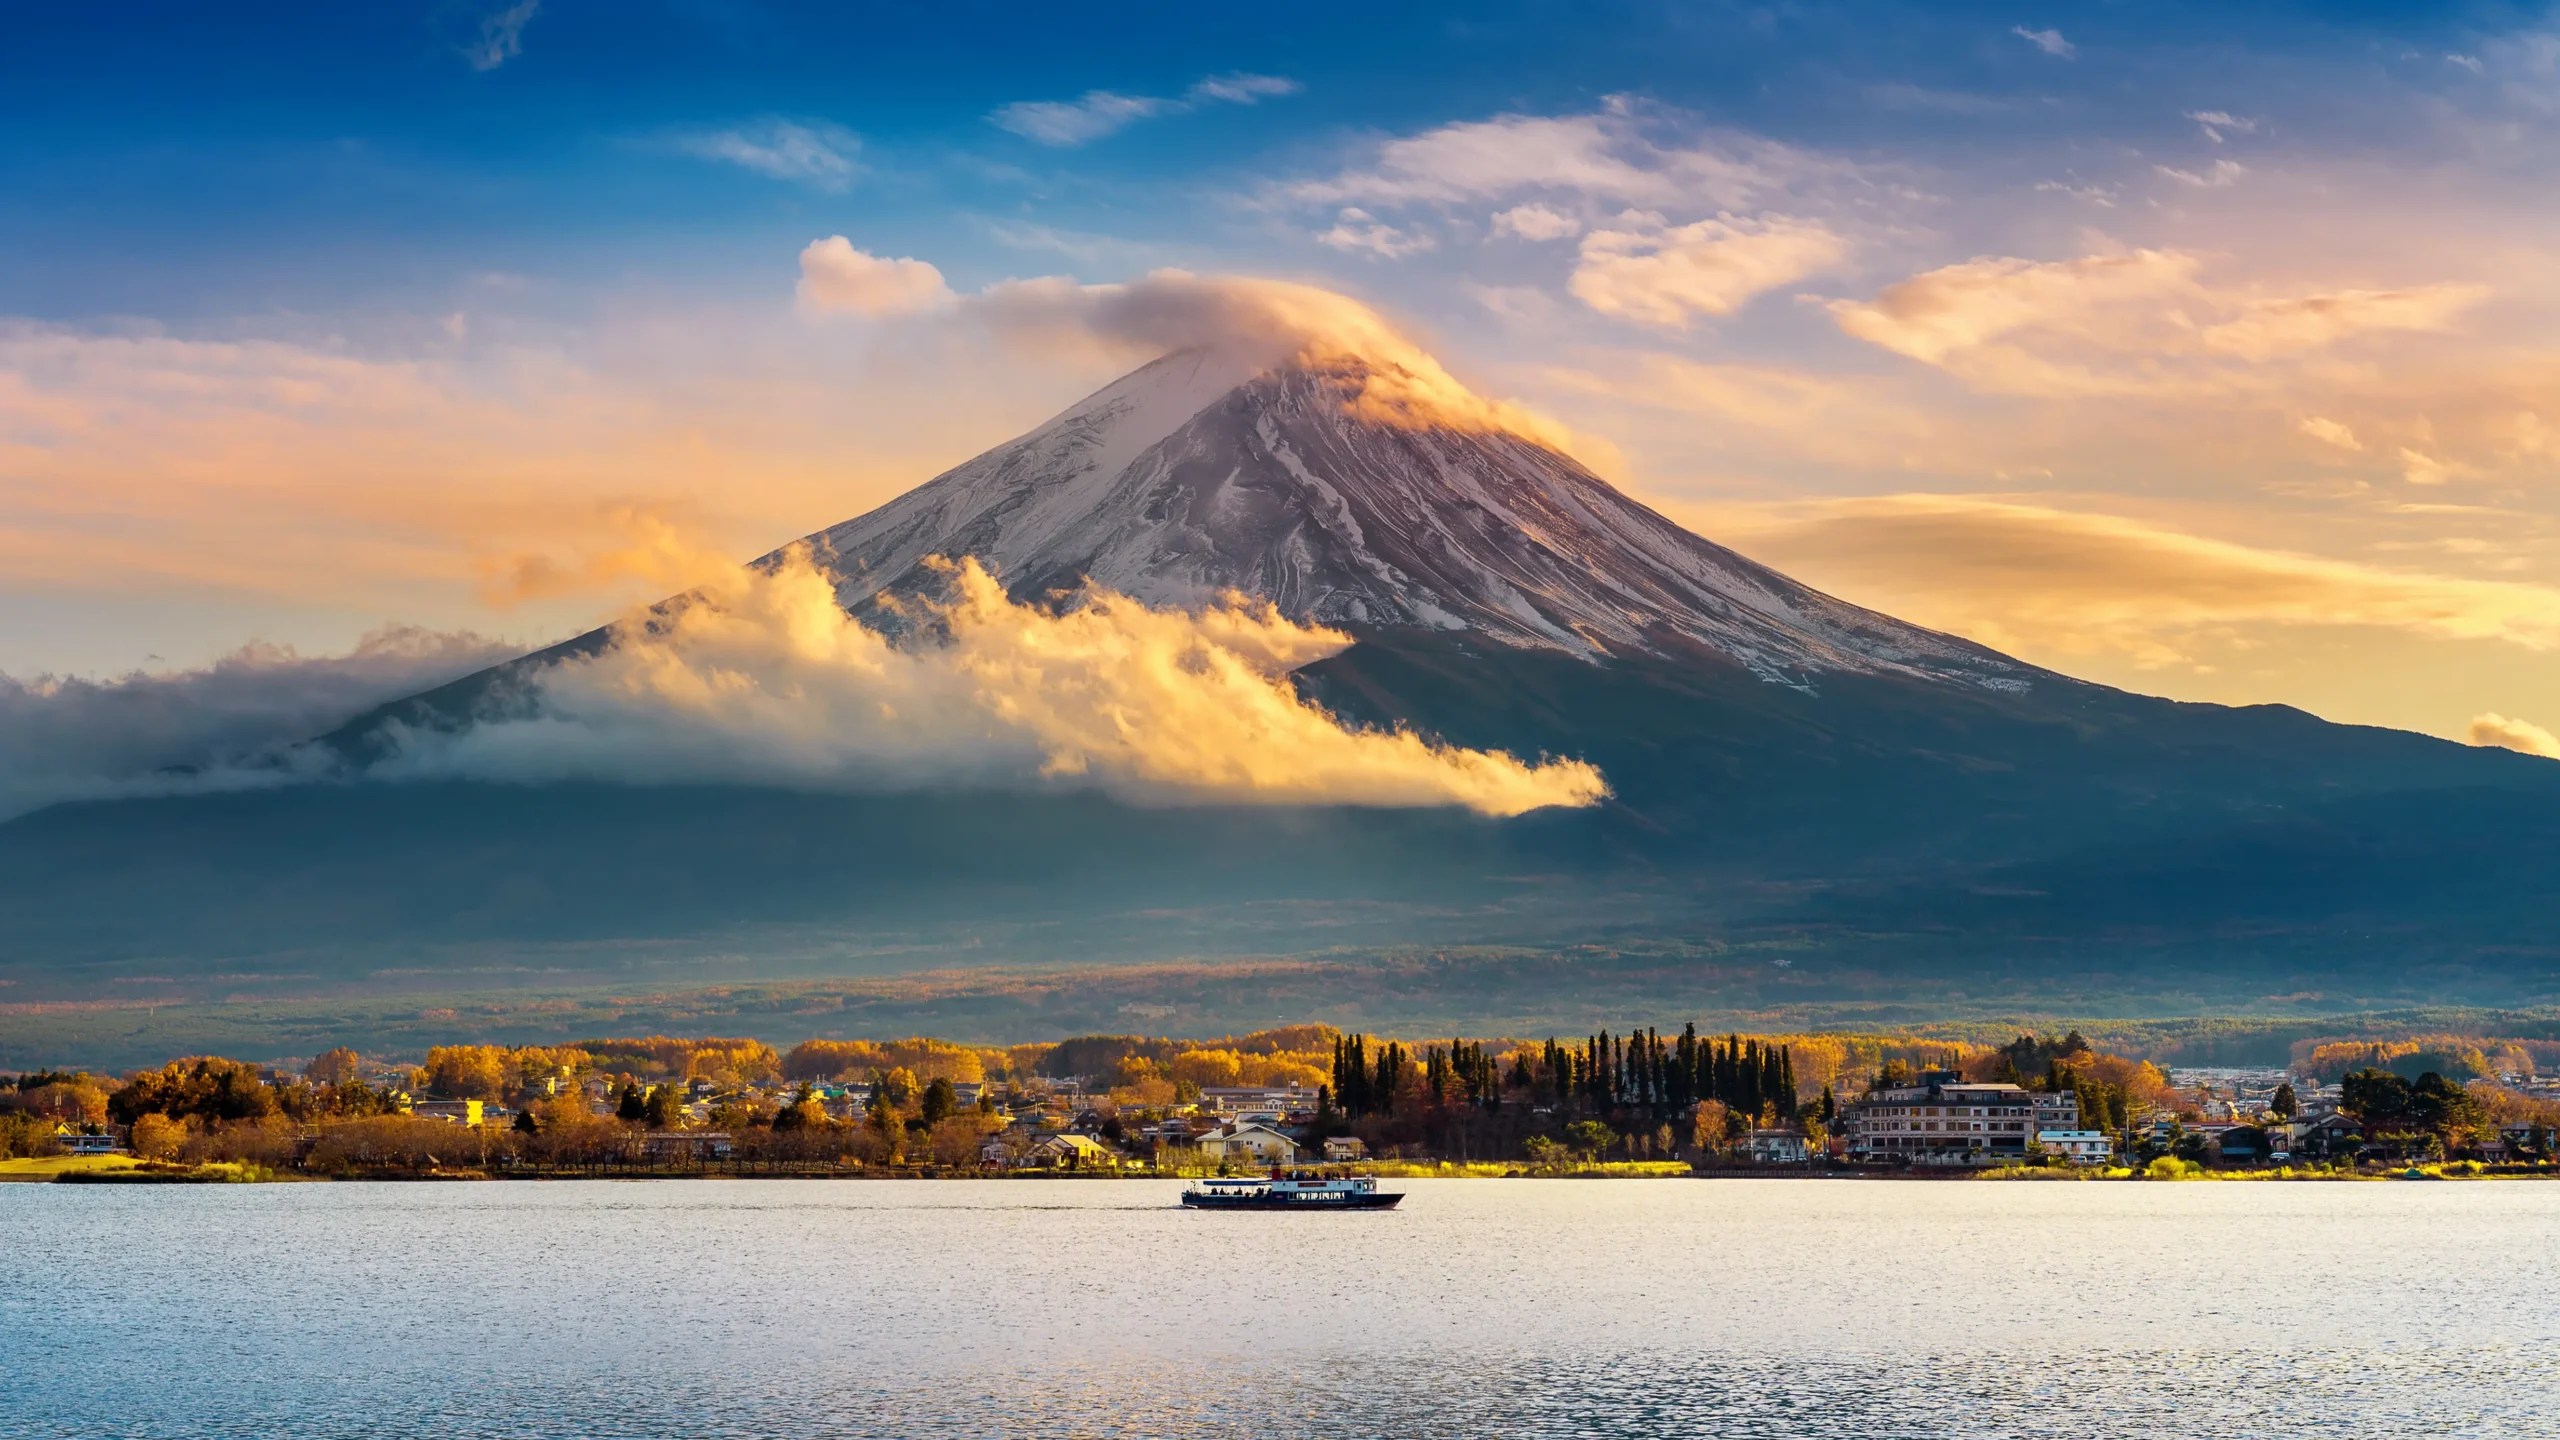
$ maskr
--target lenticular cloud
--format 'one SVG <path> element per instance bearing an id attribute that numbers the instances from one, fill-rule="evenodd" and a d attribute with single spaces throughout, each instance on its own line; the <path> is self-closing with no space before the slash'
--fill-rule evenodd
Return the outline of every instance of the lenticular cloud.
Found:
<path id="1" fill-rule="evenodd" d="M 1097 787 L 1138 802 L 1461 806 L 1500 817 L 1548 806 L 1590 806 L 1608 793 L 1599 771 L 1577 760 L 1522 761 L 1508 754 L 1439 745 L 1409 733 L 1353 730 L 1291 689 L 1287 672 L 1350 646 L 1348 634 L 1299 624 L 1236 596 L 1200 612 L 1157 609 L 1099 590 L 1059 613 L 1015 603 L 975 560 L 951 567 L 951 595 L 926 618 L 932 637 L 897 645 L 840 609 L 830 579 L 802 552 L 769 569 L 744 569 L 670 607 L 625 621 L 606 649 L 541 671 L 532 712 L 449 735 L 408 734 L 393 773 L 508 779 L 723 780 L 865 789 L 980 783 Z"/>

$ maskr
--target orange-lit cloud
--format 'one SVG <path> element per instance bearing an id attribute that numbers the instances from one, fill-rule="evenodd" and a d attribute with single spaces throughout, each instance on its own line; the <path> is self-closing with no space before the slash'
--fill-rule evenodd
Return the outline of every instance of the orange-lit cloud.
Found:
<path id="1" fill-rule="evenodd" d="M 2059 263 L 2012 258 L 1979 259 L 1934 269 L 1889 286 L 1869 302 L 1835 301 L 1829 308 L 1842 331 L 1880 347 L 1948 371 L 1988 390 L 2042 396 L 2158 394 L 2237 384 L 2248 367 L 2318 352 L 2359 337 L 2446 330 L 2488 295 L 2482 286 L 2446 283 L 2386 291 L 2344 289 L 2268 297 L 2205 282 L 2203 258 L 2176 250 L 2140 249 Z"/>
<path id="2" fill-rule="evenodd" d="M 282 613 L 345 614 L 325 630 L 350 636 L 392 618 L 447 628 L 486 626 L 488 605 L 519 607 L 509 623 L 555 633 L 579 628 L 692 572 L 647 525 L 680 525 L 687 545 L 740 559 L 867 509 L 1068 403 L 1114 374 L 1113 365 L 1020 357 L 1000 347 L 901 337 L 895 350 L 814 332 L 778 307 L 770 318 L 638 316 L 590 337 L 546 337 L 490 322 L 491 339 L 458 346 L 437 335 L 362 353 L 327 341 L 197 338 L 0 324 L 0 573 L 13 589 L 77 596 L 222 596 Z M 166 649 L 144 636 L 130 657 Z"/>
<path id="3" fill-rule="evenodd" d="M 1611 227 L 1592 231 L 1580 241 L 1580 259 L 1569 283 L 1570 293 L 1598 312 L 1652 326 L 1682 330 L 1695 316 L 1726 316 L 1756 296 L 1828 268 L 1847 255 L 1848 243 L 1822 224 L 1773 215 L 1751 220 L 1728 216 L 1670 227 L 1657 215 L 1629 216 Z"/>
<path id="4" fill-rule="evenodd" d="M 1461 806 L 1492 815 L 1595 803 L 1607 793 L 1598 771 L 1577 760 L 1525 763 L 1506 754 L 1451 748 L 1405 733 L 1355 732 L 1296 695 L 1285 673 L 1349 646 L 1350 638 L 1237 600 L 1195 613 L 1155 609 L 1103 592 L 1060 614 L 1015 604 L 975 561 L 955 566 L 940 641 L 897 647 L 838 608 L 832 581 L 797 551 L 769 571 L 734 569 L 672 611 L 626 621 L 607 650 L 542 672 L 540 717 L 483 723 L 457 736 L 414 736 L 397 772 L 510 778 L 721 779 L 868 789 L 959 783 L 1097 787 L 1139 802 Z"/>
<path id="5" fill-rule="evenodd" d="M 957 298 L 936 266 L 915 258 L 883 258 L 855 248 L 844 236 L 832 236 L 809 243 L 800 254 L 799 304 L 813 313 L 847 313 L 874 318 L 923 312 L 949 305 Z"/>
<path id="6" fill-rule="evenodd" d="M 2193 634 L 2250 625 L 2368 627 L 2446 639 L 2501 641 L 2535 653 L 2560 649 L 2560 586 L 2400 570 L 2206 538 L 2123 517 L 2072 511 L 1989 496 L 1903 495 L 1707 510 L 1704 522 L 1752 554 L 1801 571 L 1829 588 L 2000 647 L 2058 656 L 2113 650 L 2159 666 L 2178 663 Z"/>
<path id="7" fill-rule="evenodd" d="M 2549 758 L 2560 758 L 2560 736 L 2530 722 L 2487 712 L 2473 718 L 2468 728 L 2468 739 L 2475 745 L 2499 747 Z"/>
<path id="8" fill-rule="evenodd" d="M 522 550 L 501 556 L 482 556 L 478 563 L 480 597 L 493 608 L 508 610 L 529 601 L 610 589 L 635 579 L 660 592 L 677 592 L 710 582 L 735 567 L 737 560 L 708 545 L 696 530 L 659 513 L 627 505 L 601 506 L 590 533 L 563 537 L 563 550 Z"/>

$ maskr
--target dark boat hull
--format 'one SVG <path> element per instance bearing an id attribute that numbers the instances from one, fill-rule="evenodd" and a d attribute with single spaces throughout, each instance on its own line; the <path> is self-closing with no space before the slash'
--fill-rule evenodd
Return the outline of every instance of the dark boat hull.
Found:
<path id="1" fill-rule="evenodd" d="M 1306 1199 L 1262 1197 L 1224 1197 L 1185 1193 L 1181 1199 L 1186 1207 L 1221 1210 L 1269 1210 L 1286 1211 L 1381 1210 L 1394 1208 L 1403 1197 L 1402 1192 L 1343 1196 L 1338 1198 Z"/>

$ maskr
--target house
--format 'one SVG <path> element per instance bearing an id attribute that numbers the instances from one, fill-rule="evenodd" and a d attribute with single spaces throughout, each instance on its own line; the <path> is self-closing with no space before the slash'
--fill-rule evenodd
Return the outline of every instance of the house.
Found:
<path id="1" fill-rule="evenodd" d="M 1317 1095 L 1314 1090 L 1294 1083 L 1283 1087 L 1255 1086 L 1208 1086 L 1201 1089 L 1201 1103 L 1218 1115 L 1232 1117 L 1259 1115 L 1281 1118 L 1291 1115 L 1312 1113 L 1316 1109 Z"/>
<path id="2" fill-rule="evenodd" d="M 1298 1148 L 1295 1141 L 1283 1133 L 1259 1124 L 1245 1123 L 1227 1126 L 1199 1137 L 1196 1142 L 1204 1159 L 1262 1165 L 1287 1165 L 1296 1162 Z"/>
<path id="3" fill-rule="evenodd" d="M 683 1158 L 697 1159 L 726 1158 L 733 1152 L 733 1138 L 728 1132 L 712 1131 L 662 1131 L 647 1133 L 643 1138 L 643 1146 L 650 1158 L 660 1160 Z"/>
<path id="4" fill-rule="evenodd" d="M 1753 1129 L 1747 1143 L 1747 1158 L 1759 1163 L 1806 1164 L 1811 1154 L 1808 1137 L 1800 1131 L 1785 1128 Z"/>
<path id="5" fill-rule="evenodd" d="M 2224 1128 L 2216 1138 L 2214 1152 L 2221 1162 L 2228 1164 L 2256 1164 L 2264 1161 L 2275 1147 L 2267 1130 L 2254 1126 L 2241 1125 Z"/>
<path id="6" fill-rule="evenodd" d="M 2069 1092 L 2032 1092 L 2008 1083 L 1964 1082 L 1951 1071 L 1930 1071 L 1908 1085 L 1876 1088 L 1841 1111 L 1847 1154 L 1852 1160 L 1938 1166 L 1977 1166 L 2017 1162 L 2025 1158 L 2028 1136 L 2048 1130 L 2077 1131 L 2080 1121 L 2076 1094 Z"/>
<path id="7" fill-rule="evenodd" d="M 2360 1124 L 2342 1113 L 2332 1112 L 2313 1119 L 2296 1121 L 2287 1128 L 2289 1132 L 2288 1152 L 2292 1155 L 2323 1159 L 2354 1157 L 2362 1147 L 2364 1136 Z"/>
<path id="8" fill-rule="evenodd" d="M 1118 1153 L 1092 1136 L 1073 1133 L 1062 1133 L 1046 1137 L 1031 1146 L 1026 1163 L 1069 1169 L 1116 1168 L 1120 1158 Z"/>
<path id="9" fill-rule="evenodd" d="M 2093 1130 L 2048 1130 L 2037 1133 L 2037 1144 L 2048 1156 L 2057 1156 L 2074 1165 L 2102 1165 L 2113 1159 L 2113 1144 L 2106 1132 Z"/>
<path id="10" fill-rule="evenodd" d="M 112 1133 L 98 1134 L 82 1133 L 65 1127 L 56 1129 L 54 1136 L 55 1143 L 65 1155 L 76 1156 L 122 1153 L 124 1147 L 118 1136 Z"/>
<path id="11" fill-rule="evenodd" d="M 407 1107 L 410 1114 L 420 1119 L 434 1119 L 476 1128 L 484 1123 L 484 1103 L 476 1099 L 468 1100 L 414 1101 Z"/>
<path id="12" fill-rule="evenodd" d="M 1329 1163 L 1344 1163 L 1365 1160 L 1368 1154 L 1364 1141 L 1356 1136 L 1327 1137 L 1323 1142 L 1323 1159 Z"/>

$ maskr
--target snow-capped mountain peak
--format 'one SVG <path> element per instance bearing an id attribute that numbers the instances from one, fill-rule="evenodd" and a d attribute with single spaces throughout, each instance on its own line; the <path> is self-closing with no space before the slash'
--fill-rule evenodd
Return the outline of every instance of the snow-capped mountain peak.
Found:
<path id="1" fill-rule="evenodd" d="M 1980 647 L 1835 600 L 1689 532 L 1615 490 L 1560 450 L 1505 423 L 1503 411 L 1459 390 L 1445 377 L 1335 354 L 1268 365 L 1223 349 L 1177 351 L 1135 371 L 1026 435 L 989 451 L 870 513 L 809 537 L 849 610 L 871 612 L 879 598 L 935 588 L 929 557 L 977 556 L 1022 598 L 1073 590 L 1089 581 L 1158 605 L 1195 605 L 1229 589 L 1269 600 L 1290 617 L 1364 631 L 1406 628 L 1469 632 L 1509 646 L 1552 648 L 1596 659 L 1613 654 L 1715 651 L 1772 680 L 1803 685 L 1818 671 L 1902 672 L 2019 690 L 2035 671 Z"/>

